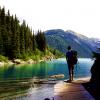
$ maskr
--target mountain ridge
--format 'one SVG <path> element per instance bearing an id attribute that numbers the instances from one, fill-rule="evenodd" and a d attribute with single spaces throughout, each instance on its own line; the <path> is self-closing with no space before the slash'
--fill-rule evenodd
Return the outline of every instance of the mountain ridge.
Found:
<path id="1" fill-rule="evenodd" d="M 78 51 L 79 57 L 83 57 L 88 58 L 92 57 L 92 52 L 94 47 L 97 45 L 96 40 L 97 39 L 89 38 L 81 34 L 79 34 L 71 30 L 63 31 L 65 30 L 59 29 L 51 29 L 53 30 L 49 30 L 45 31 L 45 34 L 48 45 L 49 45 L 54 48 L 57 49 L 65 54 L 67 50 L 67 46 L 69 45 L 73 47 L 72 48 Z M 98 38 L 97 40 L 99 40 Z"/>

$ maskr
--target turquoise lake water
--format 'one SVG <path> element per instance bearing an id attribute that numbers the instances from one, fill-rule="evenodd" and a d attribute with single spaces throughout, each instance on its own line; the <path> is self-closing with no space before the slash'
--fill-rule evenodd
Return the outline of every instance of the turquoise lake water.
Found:
<path id="1" fill-rule="evenodd" d="M 45 62 L 37 63 L 39 64 L 25 65 L 21 65 L 23 66 L 19 65 L 18 66 L 16 65 L 10 66 L 0 67 L 0 80 L 16 79 L 32 78 L 34 77 L 43 78 L 47 78 L 49 76 L 59 74 L 63 74 L 65 75 L 64 79 L 68 79 L 68 69 L 67 65 L 66 60 L 65 58 L 61 58 L 59 59 L 53 60 Z M 79 60 L 78 58 L 78 63 L 76 67 L 75 65 L 74 74 L 75 72 L 74 77 L 76 78 L 87 77 L 91 75 L 90 70 L 92 65 L 94 61 L 90 59 L 87 58 L 83 59 L 85 58 L 80 58 Z"/>
<path id="2" fill-rule="evenodd" d="M 34 83 L 33 79 L 35 78 L 44 79 L 44 78 L 48 79 L 48 76 L 62 74 L 64 74 L 65 77 L 60 79 L 57 78 L 57 83 L 59 79 L 60 80 L 64 80 L 68 79 L 69 75 L 68 74 L 68 70 L 67 63 L 65 58 L 62 58 L 58 59 L 45 62 L 37 63 L 39 64 L 22 65 L 16 65 L 0 67 L 0 100 L 19 100 L 45 100 L 43 99 L 47 97 L 51 98 L 54 97 L 54 85 L 56 84 L 45 83 L 47 84 L 42 84 Z M 90 70 L 94 61 L 90 59 L 86 59 L 80 58 L 79 60 L 78 58 L 78 63 L 74 70 L 74 78 L 79 78 L 90 77 L 91 75 Z M 48 81 L 52 82 L 54 81 L 50 80 Z M 54 82 L 56 82 L 55 80 Z"/>

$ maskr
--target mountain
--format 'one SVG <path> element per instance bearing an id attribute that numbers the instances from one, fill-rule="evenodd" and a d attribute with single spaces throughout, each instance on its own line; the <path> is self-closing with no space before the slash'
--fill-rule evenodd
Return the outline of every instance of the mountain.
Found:
<path id="1" fill-rule="evenodd" d="M 73 49 L 78 51 L 78 55 L 79 57 L 83 57 L 87 58 L 92 56 L 92 50 L 93 50 L 95 46 L 99 44 L 100 46 L 100 39 L 90 38 L 89 38 L 85 36 L 74 32 L 70 30 L 65 31 L 60 29 L 55 29 L 53 30 L 49 30 L 45 31 L 45 34 L 48 45 L 56 49 L 57 49 L 65 54 L 67 49 L 67 46 L 70 45 Z"/>

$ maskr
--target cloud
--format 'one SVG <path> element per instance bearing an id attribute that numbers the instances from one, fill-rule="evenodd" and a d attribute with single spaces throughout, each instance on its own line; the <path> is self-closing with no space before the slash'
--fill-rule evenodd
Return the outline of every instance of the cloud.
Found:
<path id="1" fill-rule="evenodd" d="M 42 29 L 43 30 L 59 28 L 61 28 L 65 30 L 70 29 L 83 34 L 90 37 L 100 37 L 99 33 L 100 33 L 99 27 L 100 25 L 100 15 L 99 11 L 100 7 L 99 4 L 99 0 L 1 0 L 0 3 L 0 5 L 4 5 L 6 9 L 10 9 L 11 14 L 16 14 L 20 20 L 25 19 L 28 24 L 33 27 L 34 30 Z"/>

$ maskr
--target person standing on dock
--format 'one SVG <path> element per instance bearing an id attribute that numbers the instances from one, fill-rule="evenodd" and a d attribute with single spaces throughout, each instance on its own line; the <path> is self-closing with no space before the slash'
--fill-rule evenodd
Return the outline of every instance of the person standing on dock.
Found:
<path id="1" fill-rule="evenodd" d="M 73 81 L 74 71 L 74 65 L 77 64 L 77 51 L 71 49 L 71 46 L 68 46 L 67 50 L 68 48 L 68 52 L 66 52 L 66 59 L 68 66 L 69 74 L 69 78 L 68 82 L 69 82 Z"/>

